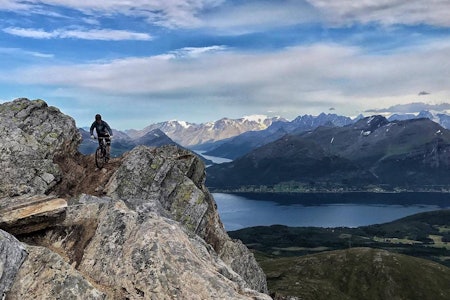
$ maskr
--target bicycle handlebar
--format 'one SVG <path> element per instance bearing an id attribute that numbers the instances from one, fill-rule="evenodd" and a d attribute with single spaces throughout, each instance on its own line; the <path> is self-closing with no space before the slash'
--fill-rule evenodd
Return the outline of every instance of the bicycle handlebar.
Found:
<path id="1" fill-rule="evenodd" d="M 111 140 L 111 135 L 106 136 L 102 137 L 94 136 L 94 139 L 105 139 L 110 138 Z"/>

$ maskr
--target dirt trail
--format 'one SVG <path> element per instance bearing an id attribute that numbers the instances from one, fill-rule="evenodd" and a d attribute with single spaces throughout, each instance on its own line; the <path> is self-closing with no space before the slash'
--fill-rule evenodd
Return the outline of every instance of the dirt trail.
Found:
<path id="1" fill-rule="evenodd" d="M 98 196 L 103 195 L 103 189 L 111 177 L 121 164 L 123 158 L 113 158 L 105 165 L 103 169 L 98 169 L 95 164 L 95 160 L 94 155 L 86 156 L 78 152 L 74 157 L 59 157 L 55 158 L 55 162 L 59 165 L 63 173 L 61 181 L 52 189 L 51 193 L 63 197 L 72 197 L 83 193 Z"/>

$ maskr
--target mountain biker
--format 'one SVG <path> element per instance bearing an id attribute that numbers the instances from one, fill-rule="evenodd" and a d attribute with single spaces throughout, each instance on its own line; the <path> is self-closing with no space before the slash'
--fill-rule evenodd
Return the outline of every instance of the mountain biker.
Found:
<path id="1" fill-rule="evenodd" d="M 95 116 L 95 120 L 92 124 L 90 128 L 90 134 L 92 139 L 95 139 L 93 132 L 94 128 L 95 128 L 99 142 L 99 144 L 101 143 L 101 139 L 99 138 L 105 138 L 107 155 L 107 159 L 109 159 L 110 155 L 110 150 L 111 140 L 113 136 L 113 133 L 110 127 L 107 122 L 102 120 L 102 118 L 100 114 L 96 114 Z"/>

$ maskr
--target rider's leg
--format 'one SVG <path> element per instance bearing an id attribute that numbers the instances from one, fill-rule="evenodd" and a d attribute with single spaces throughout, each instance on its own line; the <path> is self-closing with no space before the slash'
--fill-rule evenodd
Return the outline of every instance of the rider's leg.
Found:
<path id="1" fill-rule="evenodd" d="M 108 160 L 110 157 L 110 151 L 111 143 L 111 139 L 107 137 L 106 140 L 106 153 Z"/>

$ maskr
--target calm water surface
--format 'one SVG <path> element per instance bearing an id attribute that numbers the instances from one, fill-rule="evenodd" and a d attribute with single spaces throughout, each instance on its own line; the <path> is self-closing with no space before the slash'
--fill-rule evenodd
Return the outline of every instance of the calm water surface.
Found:
<path id="1" fill-rule="evenodd" d="M 226 230 L 230 231 L 248 227 L 263 225 L 265 226 L 277 224 L 291 226 L 342 227 L 354 227 L 389 222 L 410 215 L 422 212 L 450 208 L 450 195 L 441 193 L 397 193 L 393 194 L 365 193 L 346 193 L 332 194 L 328 193 L 312 194 L 281 195 L 267 194 L 247 194 L 243 195 L 219 193 L 213 193 L 214 198 L 217 203 L 219 214 Z"/>

